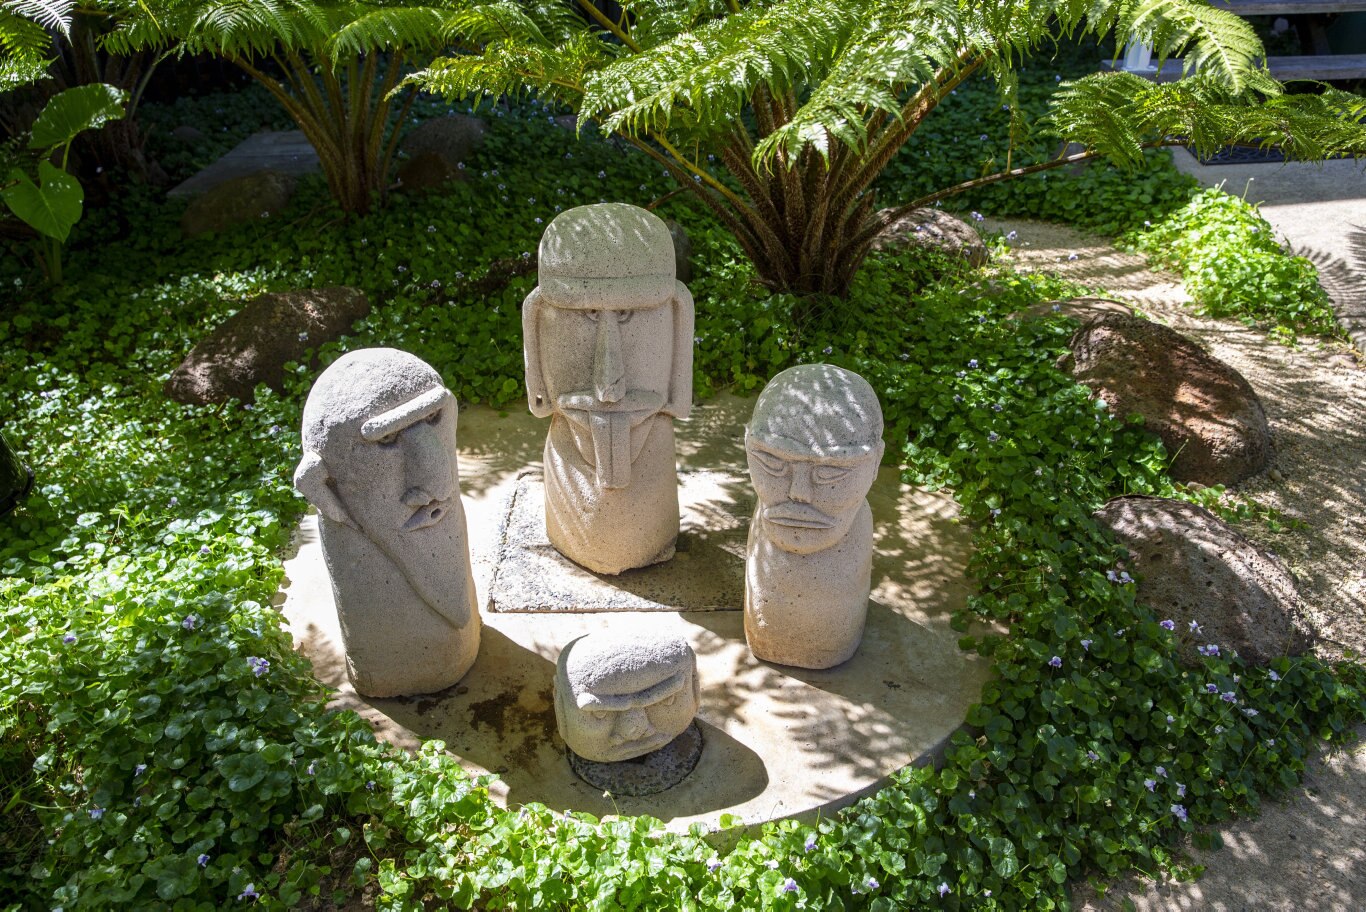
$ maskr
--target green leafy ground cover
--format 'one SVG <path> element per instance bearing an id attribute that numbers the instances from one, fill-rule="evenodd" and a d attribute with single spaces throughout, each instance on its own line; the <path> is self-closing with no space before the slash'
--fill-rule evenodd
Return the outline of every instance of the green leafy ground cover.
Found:
<path id="1" fill-rule="evenodd" d="M 1048 909 L 1063 902 L 1066 879 L 1172 866 L 1177 836 L 1254 804 L 1261 793 L 1294 782 L 1315 739 L 1345 733 L 1364 713 L 1361 667 L 1288 659 L 1256 671 L 1221 653 L 1187 669 L 1173 660 L 1182 632 L 1134 605 L 1133 588 L 1089 514 L 1109 496 L 1129 492 L 1171 493 L 1162 447 L 1114 418 L 1052 366 L 1072 328 L 1065 320 L 1009 321 L 1018 308 L 1075 291 L 1054 280 L 1001 273 L 991 281 L 905 257 L 872 260 L 848 303 L 819 321 L 794 317 L 795 300 L 764 293 L 727 235 L 692 210 L 669 211 L 689 226 L 698 254 L 697 390 L 754 389 L 788 364 L 822 359 L 861 371 L 883 395 L 890 455 L 915 484 L 951 487 L 975 533 L 977 594 L 964 618 L 1009 622 L 1011 638 L 965 635 L 964 645 L 992 656 L 997 672 L 939 770 L 904 770 L 888 788 L 814 827 L 780 823 L 720 854 L 698 832 L 674 838 L 648 818 L 595 820 L 533 806 L 504 812 L 433 743 L 414 757 L 379 745 L 357 716 L 323 712 L 322 695 L 269 605 L 282 576 L 278 553 L 304 505 L 290 489 L 300 410 L 312 373 L 297 369 L 285 394 L 220 409 L 168 407 L 159 385 L 187 347 L 252 293 L 339 281 L 366 289 L 376 311 L 323 359 L 361 345 L 399 345 L 434 363 L 461 399 L 510 405 L 522 389 L 518 306 L 532 279 L 483 295 L 475 283 L 490 264 L 528 254 L 555 209 L 605 199 L 645 203 L 670 189 L 656 167 L 603 142 L 576 143 L 532 107 L 491 117 L 492 135 L 463 185 L 353 222 L 342 221 L 315 180 L 279 219 L 219 237 L 179 240 L 175 210 L 144 196 L 91 218 L 86 243 L 70 251 L 70 283 L 45 302 L 9 264 L 0 279 L 19 301 L 0 318 L 0 380 L 11 436 L 40 474 L 39 488 L 0 533 L 0 802 L 0 893 L 17 907 L 214 909 L 254 903 L 273 908 L 366 894 L 387 908 L 919 908 Z"/>

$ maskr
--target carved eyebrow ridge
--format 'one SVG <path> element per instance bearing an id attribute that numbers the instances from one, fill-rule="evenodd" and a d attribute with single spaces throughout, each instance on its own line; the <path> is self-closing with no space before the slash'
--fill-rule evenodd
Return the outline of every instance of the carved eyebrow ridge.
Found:
<path id="1" fill-rule="evenodd" d="M 678 671 L 669 677 L 645 690 L 627 694 L 615 695 L 598 695 L 584 691 L 576 695 L 576 702 L 579 708 L 589 710 L 622 711 L 654 704 L 681 690 L 685 683 L 685 671 Z"/>
<path id="2" fill-rule="evenodd" d="M 373 442 L 402 430 L 429 416 L 434 412 L 448 404 L 454 404 L 454 396 L 445 387 L 436 387 L 398 406 L 368 420 L 361 426 L 361 436 L 365 441 Z"/>

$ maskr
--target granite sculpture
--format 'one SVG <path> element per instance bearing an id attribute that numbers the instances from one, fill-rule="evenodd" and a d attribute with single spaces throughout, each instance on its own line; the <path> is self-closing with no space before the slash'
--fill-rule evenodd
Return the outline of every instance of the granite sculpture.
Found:
<path id="1" fill-rule="evenodd" d="M 686 418 L 691 408 L 694 305 L 688 289 L 676 279 L 674 245 L 665 223 L 649 212 L 628 204 L 607 203 L 574 208 L 557 216 L 546 229 L 539 246 L 538 283 L 523 305 L 524 350 L 529 407 L 535 416 L 552 418 L 544 450 L 546 528 L 550 543 L 568 558 L 594 572 L 612 575 L 672 558 L 680 525 L 673 420 Z"/>
<path id="2" fill-rule="evenodd" d="M 882 412 L 874 390 L 861 376 L 834 365 L 814 364 L 789 368 L 773 378 L 759 396 L 745 438 L 748 468 L 758 498 L 746 549 L 744 628 L 749 648 L 758 659 L 810 669 L 831 668 L 851 658 L 861 642 L 870 590 L 873 541 L 872 513 L 866 498 L 877 473 L 884 448 Z"/>
<path id="3" fill-rule="evenodd" d="M 375 347 L 347 353 L 325 370 L 314 384 L 304 408 L 302 439 L 304 454 L 295 475 L 295 486 L 318 509 L 321 543 L 338 610 L 349 677 L 359 693 L 375 697 L 428 693 L 447 688 L 461 679 L 474 663 L 479 648 L 480 626 L 459 483 L 456 449 L 457 404 L 436 370 L 412 354 Z"/>
<path id="4" fill-rule="evenodd" d="M 582 758 L 602 764 L 633 759 L 663 748 L 689 728 L 698 712 L 700 697 L 695 655 L 688 643 L 679 637 L 599 632 L 577 638 L 561 651 L 556 668 L 554 699 L 558 731 L 569 749 Z"/>

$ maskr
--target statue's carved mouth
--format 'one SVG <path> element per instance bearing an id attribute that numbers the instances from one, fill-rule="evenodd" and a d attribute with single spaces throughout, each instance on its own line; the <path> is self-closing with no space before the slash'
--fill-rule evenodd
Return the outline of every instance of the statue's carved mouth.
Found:
<path id="1" fill-rule="evenodd" d="M 789 502 L 768 508 L 764 512 L 765 521 L 781 526 L 802 529 L 831 529 L 836 525 L 835 520 L 811 506 L 793 502 Z"/>
<path id="2" fill-rule="evenodd" d="M 411 517 L 405 522 L 402 528 L 403 532 L 409 532 L 432 526 L 444 520 L 449 512 L 449 500 L 435 500 L 415 510 Z"/>

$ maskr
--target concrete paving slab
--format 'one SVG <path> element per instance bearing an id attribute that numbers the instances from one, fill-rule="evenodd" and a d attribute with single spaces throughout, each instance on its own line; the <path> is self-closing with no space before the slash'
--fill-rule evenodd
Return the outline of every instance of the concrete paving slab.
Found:
<path id="1" fill-rule="evenodd" d="M 558 810 L 653 815 L 678 832 L 698 820 L 715 827 L 726 812 L 751 825 L 781 817 L 826 815 L 877 789 L 902 766 L 934 761 L 989 675 L 988 661 L 961 653 L 947 621 L 971 591 L 965 572 L 972 542 L 951 498 L 903 485 L 894 469 L 883 469 L 870 495 L 877 530 L 871 604 L 863 643 L 853 660 L 828 671 L 806 671 L 757 662 L 745 646 L 741 611 L 719 611 L 532 614 L 487 611 L 479 661 L 460 684 L 444 692 L 416 698 L 372 699 L 357 695 L 346 680 L 334 605 L 312 515 L 303 520 L 279 598 L 298 648 L 312 659 L 318 679 L 337 689 L 330 706 L 355 710 L 372 723 L 378 737 L 408 748 L 439 738 L 469 771 L 498 774 L 489 791 L 504 806 L 536 801 Z M 645 798 L 609 798 L 574 775 L 554 727 L 553 666 L 560 649 L 577 635 L 609 628 L 677 634 L 686 638 L 698 655 L 702 697 L 698 720 L 705 744 L 698 768 L 676 788 Z M 460 414 L 460 466 L 477 588 L 489 593 L 499 551 L 498 525 L 525 469 L 538 464 L 547 423 L 522 415 L 501 415 L 489 409 L 471 407 Z M 742 432 L 754 400 L 723 396 L 694 409 L 694 419 L 679 426 L 679 463 L 685 475 L 700 463 L 732 477 L 743 477 Z"/>
<path id="2" fill-rule="evenodd" d="M 1366 159 L 1343 159 L 1321 162 L 1303 162 L 1203 165 L 1184 149 L 1173 149 L 1173 160 L 1178 168 L 1208 186 L 1222 186 L 1225 191 L 1260 205 L 1262 214 L 1281 237 L 1290 251 L 1313 261 L 1319 271 L 1321 283 L 1331 299 L 1339 321 L 1358 350 L 1366 353 Z"/>
<path id="3" fill-rule="evenodd" d="M 755 501 L 748 479 L 737 474 L 705 471 L 679 474 L 681 525 L 675 558 L 656 565 L 611 576 L 591 572 L 560 554 L 549 542 L 546 532 L 543 480 L 538 472 L 530 471 L 519 476 L 505 514 L 496 568 L 487 607 L 492 612 L 551 612 L 735 610 L 743 609 L 745 550 L 749 521 Z"/>
<path id="4" fill-rule="evenodd" d="M 181 197 L 201 194 L 226 181 L 264 170 L 272 170 L 295 176 L 314 173 L 320 170 L 320 162 L 315 150 L 301 131 L 264 131 L 253 134 L 215 162 L 167 192 L 167 197 Z"/>

